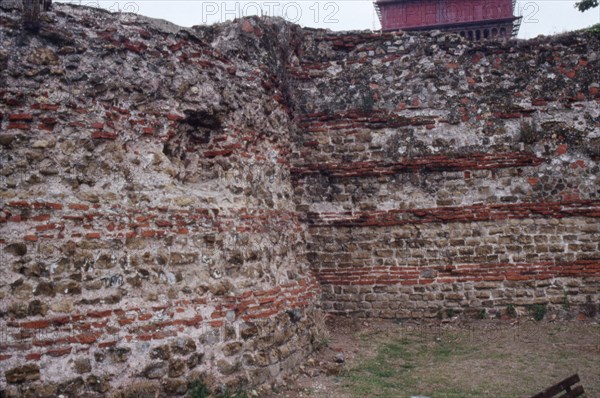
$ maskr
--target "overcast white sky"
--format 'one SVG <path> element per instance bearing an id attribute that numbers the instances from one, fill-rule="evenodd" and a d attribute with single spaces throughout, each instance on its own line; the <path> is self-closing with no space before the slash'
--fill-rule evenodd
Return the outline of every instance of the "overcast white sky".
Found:
<path id="1" fill-rule="evenodd" d="M 183 26 L 210 24 L 245 16 L 262 14 L 281 17 L 304 26 L 326 28 L 333 30 L 379 29 L 380 25 L 371 1 L 363 0 L 301 0 L 291 1 L 269 0 L 244 1 L 220 0 L 85 0 L 56 1 L 97 6 L 114 11 L 129 11 L 156 18 L 164 19 Z M 515 14 L 523 17 L 518 38 L 530 38 L 542 34 L 547 35 L 586 27 L 600 22 L 600 7 L 581 13 L 573 7 L 576 1 L 558 0 L 517 0 Z"/>

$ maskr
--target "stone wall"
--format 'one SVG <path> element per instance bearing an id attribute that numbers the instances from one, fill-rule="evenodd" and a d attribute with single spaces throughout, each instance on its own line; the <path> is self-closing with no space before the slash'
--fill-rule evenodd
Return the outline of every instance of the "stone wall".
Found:
<path id="1" fill-rule="evenodd" d="M 600 145 L 599 38 L 581 33 L 521 42 L 468 43 L 457 36 L 434 33 L 334 33 L 303 28 L 275 19 L 245 19 L 208 27 L 183 28 L 138 16 L 57 4 L 42 16 L 39 33 L 23 32 L 18 10 L 0 9 L 0 152 L 1 160 L 0 235 L 0 385 L 8 396 L 132 396 L 143 393 L 181 396 L 199 379 L 212 388 L 246 388 L 281 383 L 309 353 L 319 336 L 319 308 L 335 313 L 394 318 L 521 310 L 532 304 L 548 304 L 552 310 L 595 315 L 600 292 L 600 192 L 598 188 Z"/>
<path id="2" fill-rule="evenodd" d="M 319 289 L 308 268 L 302 236 L 305 229 L 292 201 L 292 186 L 288 167 L 290 111 L 284 99 L 275 95 L 281 83 L 275 68 L 264 66 L 285 61 L 285 47 L 277 44 L 279 37 L 287 41 L 298 28 L 275 21 L 263 22 L 264 34 L 256 35 L 251 20 L 202 29 L 187 29 L 129 14 L 112 14 L 91 8 L 54 5 L 53 11 L 44 15 L 39 34 L 23 33 L 18 12 L 0 13 L 1 68 L 0 111 L 2 158 L 0 297 L 1 301 L 0 384 L 9 396 L 68 397 L 149 394 L 160 391 L 169 396 L 182 396 L 192 381 L 200 380 L 211 388 L 230 387 L 229 391 L 279 382 L 310 353 L 315 336 L 315 306 Z"/>
<path id="3" fill-rule="evenodd" d="M 314 273 L 323 286 L 323 308 L 333 313 L 385 318 L 434 317 L 465 313 L 476 316 L 505 315 L 507 311 L 524 312 L 534 303 L 569 317 L 582 312 L 590 317 L 597 313 L 600 296 L 600 191 L 598 186 L 600 147 L 600 47 L 598 38 L 581 33 L 525 41 L 466 43 L 458 37 L 433 32 L 418 34 L 387 33 L 382 35 L 317 32 L 304 42 L 302 59 L 291 67 L 298 110 L 293 173 L 297 207 L 309 224 L 308 251 Z"/>

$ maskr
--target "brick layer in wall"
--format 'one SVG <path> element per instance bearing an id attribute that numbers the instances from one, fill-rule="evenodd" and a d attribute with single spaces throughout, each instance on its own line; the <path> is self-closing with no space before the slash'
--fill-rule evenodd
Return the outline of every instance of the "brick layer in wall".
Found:
<path id="1" fill-rule="evenodd" d="M 446 316 L 447 311 L 504 315 L 510 305 L 521 311 L 533 304 L 545 305 L 564 316 L 599 313 L 599 192 L 598 188 L 600 144 L 596 132 L 600 126 L 598 74 L 598 57 L 587 55 L 600 49 L 597 37 L 572 35 L 564 42 L 537 40 L 522 42 L 496 41 L 468 46 L 459 38 L 424 32 L 418 35 L 390 31 L 380 35 L 319 32 L 305 41 L 303 59 L 289 68 L 302 116 L 297 117 L 292 168 L 296 205 L 309 227 L 308 254 L 313 272 L 323 285 L 323 305 L 328 311 L 371 317 L 395 317 Z"/>
<path id="2" fill-rule="evenodd" d="M 189 29 L 131 14 L 112 14 L 92 9 L 56 3 L 43 18 L 39 32 L 22 33 L 20 13 L 0 8 L 0 189 L 0 396 L 184 396 L 193 381 L 202 381 L 210 390 L 248 388 L 269 390 L 298 366 L 314 348 L 320 287 L 309 271 L 302 236 L 306 229 L 294 207 L 289 169 L 291 114 L 280 72 L 264 65 L 265 58 L 287 60 L 277 44 L 265 46 L 261 36 L 294 41 L 301 28 L 276 21 L 250 19 L 222 25 L 228 44 L 223 48 L 207 29 Z"/>
<path id="3" fill-rule="evenodd" d="M 2 262 L 0 288 L 0 388 L 6 396 L 24 396 L 185 395 L 192 380 L 204 380 L 211 388 L 243 386 L 268 390 L 298 368 L 317 342 L 319 309 L 358 316 L 395 318 L 434 316 L 452 311 L 503 314 L 509 306 L 547 305 L 556 313 L 566 306 L 592 317 L 599 310 L 599 137 L 598 37 L 582 32 L 527 41 L 470 43 L 453 34 L 309 31 L 271 18 L 247 18 L 213 27 L 187 29 L 129 14 L 112 15 L 89 8 L 55 4 L 35 34 L 22 34 L 19 13 L 0 9 L 0 35 L 8 51 L 0 51 L 0 250 Z"/>

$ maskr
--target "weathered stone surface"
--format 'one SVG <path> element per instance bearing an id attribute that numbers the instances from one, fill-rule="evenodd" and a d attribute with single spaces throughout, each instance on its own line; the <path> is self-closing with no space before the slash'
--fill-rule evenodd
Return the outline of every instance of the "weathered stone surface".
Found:
<path id="1" fill-rule="evenodd" d="M 55 52 L 52 49 L 44 47 L 40 47 L 31 52 L 27 59 L 27 62 L 37 65 L 58 65 L 59 59 Z"/>
<path id="2" fill-rule="evenodd" d="M 16 256 L 24 256 L 27 252 L 27 246 L 23 243 L 14 243 L 7 245 L 4 249 L 5 252 L 12 254 Z"/>
<path id="3" fill-rule="evenodd" d="M 226 375 L 230 375 L 234 373 L 240 369 L 240 362 L 235 360 L 234 361 L 230 361 L 225 359 L 221 359 L 217 361 L 217 368 L 221 374 Z"/>
<path id="4" fill-rule="evenodd" d="M 169 346 L 165 345 L 161 345 L 153 348 L 150 353 L 150 358 L 155 359 L 167 360 L 170 359 L 171 355 L 171 350 Z"/>
<path id="5" fill-rule="evenodd" d="M 149 365 L 142 371 L 142 375 L 147 378 L 152 379 L 159 379 L 167 375 L 168 367 L 168 362 L 158 362 Z"/>
<path id="6" fill-rule="evenodd" d="M 121 396 L 124 398 L 134 398 L 142 396 L 160 396 L 162 391 L 161 384 L 157 381 L 137 381 L 133 383 L 126 386 L 122 389 Z"/>
<path id="7" fill-rule="evenodd" d="M 181 376 L 185 373 L 186 369 L 186 364 L 184 360 L 177 358 L 178 359 L 173 359 L 169 361 L 168 368 L 168 376 L 172 378 L 176 378 Z"/>
<path id="8" fill-rule="evenodd" d="M 131 354 L 131 348 L 127 347 L 112 347 L 108 349 L 108 356 L 111 360 L 112 361 L 116 363 L 121 363 L 126 362 Z"/>
<path id="9" fill-rule="evenodd" d="M 19 302 L 13 302 L 9 307 L 7 311 L 9 315 L 10 315 L 18 319 L 23 318 L 25 318 L 28 314 L 28 307 L 25 303 Z"/>
<path id="10" fill-rule="evenodd" d="M 84 387 L 84 380 L 80 377 L 76 377 L 60 384 L 58 387 L 58 391 L 59 395 L 76 396 L 81 395 L 82 388 Z"/>
<path id="11" fill-rule="evenodd" d="M 88 373 L 92 370 L 91 363 L 89 359 L 90 358 L 79 358 L 75 360 L 73 365 L 75 370 L 78 374 L 83 374 Z"/>
<path id="12" fill-rule="evenodd" d="M 195 342 L 190 338 L 177 338 L 170 346 L 171 350 L 174 354 L 179 355 L 186 355 L 196 351 L 197 346 Z"/>
<path id="13" fill-rule="evenodd" d="M 242 350 L 243 344 L 244 343 L 238 342 L 231 342 L 224 346 L 223 351 L 226 356 L 230 356 L 234 355 L 238 353 Z"/>
<path id="14" fill-rule="evenodd" d="M 53 282 L 49 281 L 41 281 L 37 286 L 34 292 L 35 295 L 49 296 L 52 297 L 56 295 L 57 290 L 56 286 Z"/>
<path id="15" fill-rule="evenodd" d="M 364 317 L 446 317 L 521 311 L 534 302 L 561 310 L 566 296 L 573 312 L 596 313 L 600 279 L 598 259 L 598 116 L 598 37 L 581 32 L 526 41 L 470 43 L 450 34 L 339 32 L 303 29 L 278 19 L 250 18 L 211 27 L 183 28 L 129 14 L 114 14 L 58 3 L 43 19 L 38 34 L 22 38 L 19 13 L 0 10 L 0 159 L 2 252 L 5 257 L 0 294 L 8 317 L 3 369 L 16 369 L 31 361 L 39 364 L 39 378 L 56 388 L 37 395 L 100 396 L 117 392 L 126 397 L 184 394 L 183 380 L 216 379 L 222 385 L 273 383 L 295 369 L 314 341 L 316 301 L 327 311 Z M 16 373 L 8 385 L 35 394 L 38 383 Z"/>
<path id="16" fill-rule="evenodd" d="M 168 379 L 164 381 L 164 390 L 167 395 L 172 396 L 176 396 L 180 395 L 185 394 L 188 389 L 188 382 L 184 379 Z"/>
<path id="17" fill-rule="evenodd" d="M 104 393 L 110 390 L 110 385 L 108 377 L 102 377 L 100 378 L 95 375 L 89 375 L 86 379 L 86 385 L 93 391 L 100 393 Z"/>
<path id="18" fill-rule="evenodd" d="M 242 339 L 246 340 L 255 336 L 259 333 L 259 328 L 255 325 L 249 324 L 245 324 L 240 328 L 240 332 Z"/>
<path id="19" fill-rule="evenodd" d="M 38 315 L 43 316 L 45 316 L 48 311 L 48 305 L 45 303 L 39 300 L 32 300 L 27 307 L 27 315 L 32 316 Z"/>
<path id="20" fill-rule="evenodd" d="M 4 372 L 7 382 L 13 384 L 17 383 L 21 383 L 38 380 L 40 379 L 40 369 L 38 365 L 32 364 L 29 364 L 9 369 Z"/>
<path id="21" fill-rule="evenodd" d="M 202 361 L 204 354 L 200 353 L 192 353 L 187 359 L 186 363 L 189 369 L 193 369 L 197 366 L 202 363 Z"/>

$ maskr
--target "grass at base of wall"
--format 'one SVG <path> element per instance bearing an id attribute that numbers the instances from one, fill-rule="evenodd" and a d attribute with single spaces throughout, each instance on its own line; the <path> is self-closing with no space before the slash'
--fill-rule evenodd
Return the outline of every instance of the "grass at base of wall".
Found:
<path id="1" fill-rule="evenodd" d="M 339 379 L 345 397 L 409 398 L 413 396 L 423 396 L 434 398 L 504 397 L 508 398 L 530 396 L 574 373 L 579 373 L 590 398 L 599 392 L 597 362 L 600 357 L 600 325 L 554 324 L 543 322 L 529 322 L 518 327 L 466 328 L 400 328 L 383 332 L 359 334 L 361 354 Z"/>

